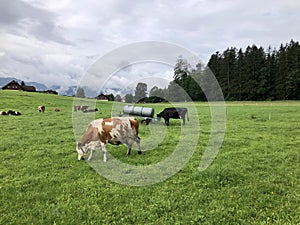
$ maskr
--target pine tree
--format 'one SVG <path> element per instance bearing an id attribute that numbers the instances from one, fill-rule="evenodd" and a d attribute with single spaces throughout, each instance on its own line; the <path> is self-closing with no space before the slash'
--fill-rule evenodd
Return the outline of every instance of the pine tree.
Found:
<path id="1" fill-rule="evenodd" d="M 81 98 L 85 98 L 85 92 L 83 88 L 82 87 L 78 87 L 77 91 L 76 92 L 75 96 Z"/>
<path id="2" fill-rule="evenodd" d="M 134 97 L 136 102 L 137 102 L 141 99 L 145 98 L 147 95 L 147 84 L 145 83 L 139 82 L 136 87 L 135 91 L 135 95 Z"/>

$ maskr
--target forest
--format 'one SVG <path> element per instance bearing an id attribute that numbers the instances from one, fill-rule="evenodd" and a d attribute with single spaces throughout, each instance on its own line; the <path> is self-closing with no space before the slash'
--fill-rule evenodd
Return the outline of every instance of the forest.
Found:
<path id="1" fill-rule="evenodd" d="M 278 50 L 274 49 L 270 47 L 266 50 L 255 45 L 249 46 L 244 50 L 233 47 L 226 49 L 223 53 L 217 52 L 212 54 L 206 66 L 199 63 L 193 69 L 186 59 L 179 57 L 174 68 L 174 80 L 170 82 L 166 89 L 160 89 L 154 86 L 149 93 L 150 100 L 156 100 L 156 96 L 172 101 L 187 101 L 186 97 L 182 93 L 178 85 L 182 87 L 192 101 L 206 101 L 206 97 L 196 81 L 201 82 L 201 78 L 211 71 L 215 76 L 222 90 L 225 100 L 238 101 L 253 101 L 276 100 L 300 100 L 300 46 L 298 41 L 291 40 L 290 43 L 281 44 Z"/>
<path id="2" fill-rule="evenodd" d="M 298 41 L 291 40 L 289 43 L 281 44 L 278 50 L 269 46 L 267 50 L 262 47 L 258 47 L 254 45 L 246 47 L 245 50 L 232 47 L 228 48 L 222 53 L 218 51 L 211 56 L 206 66 L 200 62 L 193 68 L 186 59 L 179 56 L 174 67 L 173 79 L 166 88 L 162 89 L 155 86 L 148 92 L 146 83 L 138 83 L 135 90 L 134 94 L 126 94 L 125 101 L 130 103 L 135 102 L 152 102 L 171 101 L 175 102 L 184 101 L 207 101 L 207 97 L 200 86 L 205 86 L 211 89 L 211 96 L 216 89 L 215 84 L 209 83 L 205 77 L 214 74 L 222 91 L 225 100 L 232 101 L 249 101 L 300 100 L 300 46 Z M 121 95 L 114 96 L 110 93 L 109 100 L 116 101 L 121 101 Z"/>
<path id="3" fill-rule="evenodd" d="M 216 77 L 222 89 L 225 99 L 230 100 L 300 100 L 300 44 L 292 40 L 286 45 L 281 44 L 278 50 L 269 47 L 266 51 L 261 47 L 253 46 L 248 46 L 244 52 L 242 49 L 228 48 L 222 53 L 217 52 L 211 56 L 208 65 Z"/>

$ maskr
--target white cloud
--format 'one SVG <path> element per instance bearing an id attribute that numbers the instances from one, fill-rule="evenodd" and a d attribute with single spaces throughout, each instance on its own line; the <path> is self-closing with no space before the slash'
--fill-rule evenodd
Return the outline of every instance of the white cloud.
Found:
<path id="1" fill-rule="evenodd" d="M 205 63 L 215 51 L 222 51 L 229 47 L 245 48 L 249 45 L 255 44 L 266 48 L 270 45 L 276 47 L 293 39 L 297 40 L 300 35 L 298 27 L 300 16 L 299 12 L 300 4 L 299 0 L 289 0 L 285 1 L 277 0 L 255 1 L 233 0 L 193 0 L 181 1 L 177 0 L 133 1 L 109 0 L 98 1 L 94 0 L 81 1 L 65 0 L 53 0 L 49 1 L 35 0 L 11 0 L 0 3 L 0 76 L 12 76 L 33 81 L 43 82 L 48 85 L 57 84 L 69 85 L 78 83 L 85 74 L 85 72 L 98 58 L 119 47 L 133 42 L 154 40 L 174 43 L 195 52 Z M 131 70 L 137 80 L 142 78 L 143 73 L 151 75 L 143 70 L 140 65 Z M 115 83 L 124 83 L 129 82 L 124 75 L 114 78 Z M 152 72 L 153 77 L 158 74 Z"/>

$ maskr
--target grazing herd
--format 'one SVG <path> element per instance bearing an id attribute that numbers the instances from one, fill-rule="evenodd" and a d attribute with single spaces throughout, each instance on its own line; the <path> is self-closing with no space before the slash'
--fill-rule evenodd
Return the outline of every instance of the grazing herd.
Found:
<path id="1" fill-rule="evenodd" d="M 140 140 L 138 134 L 139 124 L 137 119 L 128 117 L 113 117 L 111 118 L 107 118 L 97 119 L 91 122 L 88 126 L 79 143 L 77 143 L 76 150 L 78 154 L 78 160 L 82 160 L 90 149 L 90 153 L 88 157 L 88 161 L 92 159 L 93 152 L 98 148 L 101 147 L 103 154 L 103 161 L 106 162 L 107 160 L 107 149 L 106 147 L 107 143 L 114 144 L 114 145 L 123 144 L 127 145 L 128 149 L 126 155 L 130 155 L 132 146 L 135 142 L 138 147 L 137 153 L 141 155 Z M 165 125 L 169 126 L 169 120 L 170 118 L 183 120 L 183 125 L 185 125 L 185 117 L 187 114 L 187 120 L 189 121 L 187 108 L 165 108 L 161 113 L 157 114 L 158 119 L 159 118 L 163 117 L 165 121 Z M 83 110 L 80 107 L 76 106 L 76 109 L 74 106 L 74 111 L 82 110 L 83 112 L 87 111 L 87 108 Z"/>
<path id="2" fill-rule="evenodd" d="M 4 115 L 2 116 L 8 115 L 19 116 L 23 114 L 17 111 L 11 110 L 6 111 L 8 112 L 4 111 L 0 111 L 0 115 Z M 46 108 L 44 107 L 46 106 L 41 105 L 37 107 L 38 112 L 40 112 L 44 113 Z M 59 108 L 54 108 L 56 109 L 53 111 L 58 112 L 61 110 Z"/>
<path id="3" fill-rule="evenodd" d="M 4 111 L 0 111 L 0 115 L 9 115 L 18 116 L 23 115 L 21 113 L 17 111 L 10 110 L 6 112 Z"/>
<path id="4" fill-rule="evenodd" d="M 107 150 L 106 145 L 108 143 L 116 145 L 123 144 L 127 145 L 128 149 L 126 155 L 130 155 L 132 146 L 135 142 L 138 147 L 137 153 L 141 155 L 140 140 L 138 134 L 139 124 L 137 118 L 127 117 L 113 117 L 111 118 L 105 118 L 97 119 L 91 122 L 88 126 L 79 143 L 77 143 L 76 150 L 78 154 L 78 160 L 81 160 L 87 153 L 90 149 L 88 160 L 92 159 L 93 152 L 98 148 L 101 147 L 103 154 L 103 161 L 106 162 L 107 160 Z M 175 119 L 182 119 L 184 126 L 185 124 L 185 118 L 187 114 L 187 120 L 189 120 L 188 115 L 187 108 L 165 108 L 163 111 L 157 114 L 157 118 L 164 118 L 165 122 L 165 125 L 169 125 L 170 118 Z M 84 113 L 99 111 L 97 108 L 92 109 L 88 109 L 89 106 L 81 105 L 74 105 L 74 112 L 81 111 Z M 0 115 L 11 115 L 16 116 L 23 115 L 17 111 L 10 110 L 8 111 L 0 111 Z M 43 104 L 37 107 L 38 112 L 43 113 L 45 112 L 46 108 Z M 59 108 L 55 108 L 54 112 L 58 112 L 61 110 Z"/>
<path id="5" fill-rule="evenodd" d="M 88 109 L 89 106 L 78 105 L 74 106 L 74 112 L 81 111 L 85 113 L 92 112 L 96 112 L 99 110 L 96 108 L 92 109 Z M 12 110 L 7 110 L 9 111 L 0 111 L 0 115 L 12 115 L 16 116 L 23 115 L 20 112 Z M 44 105 L 41 105 L 37 107 L 38 112 L 43 113 L 45 112 L 46 108 Z M 56 112 L 60 112 L 60 110 L 59 108 L 55 108 L 54 111 Z"/>

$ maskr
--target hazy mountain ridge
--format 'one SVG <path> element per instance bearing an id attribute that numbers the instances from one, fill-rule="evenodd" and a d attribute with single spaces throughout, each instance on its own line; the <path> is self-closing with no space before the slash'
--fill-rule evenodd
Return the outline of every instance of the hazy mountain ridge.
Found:
<path id="1" fill-rule="evenodd" d="M 37 91 L 41 91 L 52 90 L 56 91 L 61 95 L 71 96 L 75 95 L 76 91 L 78 87 L 74 85 L 72 86 L 65 87 L 58 85 L 47 86 L 41 83 L 37 82 L 25 82 L 25 85 L 29 86 L 33 86 L 35 87 Z M 85 92 L 86 97 L 93 98 L 97 96 L 102 93 L 105 94 L 112 94 L 115 96 L 119 94 L 119 95 L 123 96 L 129 93 L 131 93 L 127 90 L 123 90 L 119 88 L 106 88 L 102 90 L 98 91 L 93 90 L 87 87 L 83 87 Z M 13 80 L 14 80 L 21 84 L 22 80 L 12 77 L 0 77 L 0 88 L 1 88 Z"/>
<path id="2" fill-rule="evenodd" d="M 36 82 L 25 82 L 25 85 L 29 86 L 33 86 L 35 87 L 37 91 L 44 91 L 49 89 L 46 85 Z M 10 77 L 6 77 L 4 78 L 0 78 L 0 86 L 1 88 L 13 80 L 14 80 L 21 84 L 22 80 L 18 79 L 19 78 Z"/>

